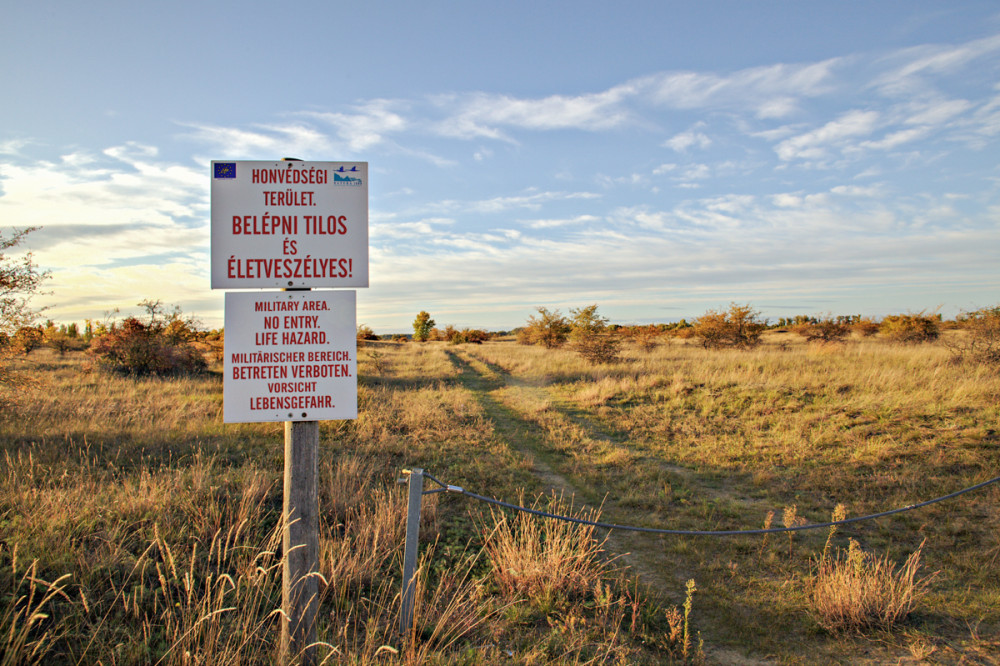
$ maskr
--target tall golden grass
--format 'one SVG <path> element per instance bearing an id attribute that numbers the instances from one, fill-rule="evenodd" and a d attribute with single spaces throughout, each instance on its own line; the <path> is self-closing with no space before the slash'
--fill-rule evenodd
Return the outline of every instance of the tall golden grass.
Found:
<path id="1" fill-rule="evenodd" d="M 321 424 L 321 657 L 328 663 L 662 663 L 767 655 L 791 662 L 804 652 L 822 661 L 872 659 L 893 662 L 926 644 L 943 660 L 997 657 L 1000 597 L 994 566 L 1000 545 L 996 488 L 913 513 L 824 535 L 805 531 L 785 539 L 633 539 L 609 542 L 587 529 L 547 535 L 557 525 L 489 511 L 447 494 L 425 497 L 418 611 L 412 636 L 398 637 L 398 600 L 405 497 L 394 481 L 401 467 L 422 466 L 446 482 L 507 499 L 569 489 L 577 512 L 599 510 L 609 522 L 696 529 L 745 528 L 794 505 L 794 522 L 822 521 L 837 503 L 858 515 L 944 494 L 996 474 L 999 377 L 990 365 L 956 362 L 942 343 L 897 347 L 871 337 L 819 348 L 792 334 L 768 333 L 754 350 L 710 350 L 676 338 L 652 348 L 626 342 L 619 361 L 594 367 L 573 352 L 497 342 L 474 345 L 368 343 L 360 355 L 359 419 Z M 36 350 L 15 368 L 36 378 L 16 408 L 0 411 L 0 609 L 9 663 L 271 663 L 277 654 L 281 424 L 222 424 L 220 375 L 171 380 L 108 376 L 88 367 L 79 354 Z M 914 570 L 912 602 L 887 621 L 860 623 L 847 635 L 818 610 L 857 581 L 845 578 L 819 601 L 818 582 L 851 570 L 851 538 L 863 566 L 882 580 L 906 574 L 908 557 L 919 551 L 920 571 L 941 572 L 929 581 Z M 625 565 L 624 552 L 643 564 L 641 583 Z M 543 580 L 561 561 L 571 565 L 564 576 Z"/>

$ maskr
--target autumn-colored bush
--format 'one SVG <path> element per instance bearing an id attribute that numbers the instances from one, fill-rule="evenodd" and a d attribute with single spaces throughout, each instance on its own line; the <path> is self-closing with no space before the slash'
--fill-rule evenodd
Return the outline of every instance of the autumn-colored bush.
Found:
<path id="1" fill-rule="evenodd" d="M 761 341 L 761 336 L 766 327 L 766 321 L 759 319 L 759 312 L 754 310 L 750 305 L 739 305 L 733 302 L 727 311 L 709 310 L 694 322 L 693 335 L 699 337 L 706 348 L 728 348 L 749 349 L 757 346 Z"/>
<path id="2" fill-rule="evenodd" d="M 880 327 L 880 333 L 890 340 L 901 343 L 914 344 L 936 340 L 940 336 L 941 315 L 929 315 L 921 312 L 898 315 L 890 315 L 883 320 Z"/>
<path id="3" fill-rule="evenodd" d="M 449 325 L 446 329 L 446 336 L 449 343 L 454 344 L 470 343 L 473 344 L 480 344 L 490 338 L 490 334 L 482 330 L 476 329 L 464 328 L 460 330 L 456 330 Z"/>
<path id="4" fill-rule="evenodd" d="M 28 354 L 35 349 L 41 346 L 44 341 L 44 330 L 39 326 L 23 326 L 17 330 L 15 334 L 10 339 L 10 346 L 16 351 L 23 354 Z"/>
<path id="5" fill-rule="evenodd" d="M 357 328 L 356 340 L 361 341 L 369 341 L 367 340 L 375 341 L 379 340 L 379 336 L 368 326 L 365 324 L 360 324 Z"/>
<path id="6" fill-rule="evenodd" d="M 191 342 L 178 339 L 177 330 L 168 331 L 168 326 L 156 320 L 146 324 L 133 317 L 129 317 L 106 333 L 94 339 L 88 351 L 98 357 L 101 364 L 112 371 L 135 375 L 171 375 L 203 371 L 207 366 L 203 353 Z"/>
<path id="7" fill-rule="evenodd" d="M 961 324 L 963 331 L 954 337 L 946 339 L 945 344 L 957 359 L 1000 365 L 1000 305 L 961 314 L 956 320 Z"/>
<path id="8" fill-rule="evenodd" d="M 517 341 L 522 344 L 535 344 L 544 346 L 548 348 L 555 348 L 564 344 L 571 329 L 569 321 L 557 310 L 551 311 L 543 307 L 537 307 L 537 315 L 530 316 L 526 325 L 517 332 Z"/>
<path id="9" fill-rule="evenodd" d="M 658 325 L 651 324 L 643 326 L 633 326 L 623 327 L 618 331 L 631 340 L 644 352 L 650 352 L 657 347 L 661 338 L 664 334 L 664 330 Z"/>
<path id="10" fill-rule="evenodd" d="M 871 318 L 861 317 L 851 324 L 852 331 L 862 337 L 870 337 L 879 332 L 880 324 Z"/>
<path id="11" fill-rule="evenodd" d="M 813 322 L 794 325 L 791 330 L 812 342 L 838 342 L 847 337 L 851 331 L 851 325 L 843 318 L 828 317 Z"/>

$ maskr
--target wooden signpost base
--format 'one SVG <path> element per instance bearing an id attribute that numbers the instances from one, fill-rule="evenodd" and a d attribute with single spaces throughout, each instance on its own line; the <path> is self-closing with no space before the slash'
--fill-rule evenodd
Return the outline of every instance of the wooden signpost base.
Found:
<path id="1" fill-rule="evenodd" d="M 282 602 L 281 663 L 299 663 L 310 666 L 316 663 L 317 621 L 319 603 L 318 484 L 318 452 L 319 430 L 317 421 L 285 422 L 285 459 L 283 515 L 283 550 L 284 556 Z"/>

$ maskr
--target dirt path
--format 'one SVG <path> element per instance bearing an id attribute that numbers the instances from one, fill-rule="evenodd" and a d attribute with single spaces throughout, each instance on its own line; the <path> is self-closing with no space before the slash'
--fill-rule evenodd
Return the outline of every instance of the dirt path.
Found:
<path id="1" fill-rule="evenodd" d="M 556 416 L 583 429 L 587 437 L 611 447 L 627 449 L 626 444 L 605 431 L 600 426 L 567 405 L 559 402 L 543 387 L 530 384 L 465 351 L 449 350 L 446 354 L 459 371 L 462 383 L 474 393 L 494 425 L 496 433 L 532 463 L 532 470 L 548 491 L 575 499 L 574 505 L 592 509 L 600 509 L 602 521 L 625 525 L 631 524 L 636 510 L 621 505 L 602 488 L 589 487 L 584 480 L 573 477 L 568 461 L 547 442 L 547 434 L 532 412 L 556 412 Z M 668 554 L 664 546 L 669 536 L 613 530 L 605 533 L 607 550 L 630 568 L 641 581 L 671 603 L 682 602 L 686 582 L 695 573 L 684 569 L 684 565 Z M 697 475 L 693 470 L 643 456 L 642 464 L 656 464 L 691 483 L 697 483 Z M 701 493 L 722 496 L 724 491 L 703 487 Z"/>
<path id="2" fill-rule="evenodd" d="M 538 414 L 565 421 L 581 429 L 590 440 L 612 449 L 629 449 L 628 443 L 613 435 L 571 405 L 557 399 L 544 387 L 523 380 L 465 350 L 447 350 L 447 355 L 459 373 L 461 383 L 473 393 L 494 425 L 495 434 L 531 462 L 532 470 L 547 492 L 553 492 L 572 500 L 574 506 L 586 509 L 600 509 L 602 522 L 630 525 L 635 513 L 633 508 L 623 506 L 603 488 L 595 488 L 572 473 L 570 461 L 552 445 L 551 436 L 539 422 Z M 696 576 L 682 559 L 671 553 L 667 540 L 677 537 L 604 529 L 605 549 L 663 601 L 679 605 L 683 600 L 686 582 Z M 642 456 L 636 463 L 654 464 L 696 487 L 703 497 L 735 499 L 733 493 L 700 483 L 697 471 L 648 456 Z M 719 646 L 705 646 L 709 663 L 745 666 L 769 663 L 745 656 L 734 650 Z"/>

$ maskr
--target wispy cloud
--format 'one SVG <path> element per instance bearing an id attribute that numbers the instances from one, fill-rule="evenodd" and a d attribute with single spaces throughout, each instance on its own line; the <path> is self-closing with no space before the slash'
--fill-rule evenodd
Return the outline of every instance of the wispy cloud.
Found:
<path id="1" fill-rule="evenodd" d="M 815 63 L 799 64 L 778 64 L 747 69 L 728 74 L 693 72 L 667 72 L 643 78 L 634 82 L 635 87 L 643 90 L 655 104 L 671 108 L 684 109 L 711 108 L 750 109 L 760 118 L 779 118 L 789 115 L 798 109 L 798 100 L 828 94 L 834 89 L 834 73 L 844 60 L 835 58 Z"/>
<path id="2" fill-rule="evenodd" d="M 504 132 L 506 128 L 537 130 L 575 129 L 593 131 L 610 129 L 628 122 L 631 114 L 623 104 L 635 91 L 627 84 L 601 92 L 574 96 L 554 95 L 536 99 L 521 99 L 506 95 L 481 93 L 435 97 L 434 101 L 440 108 L 452 110 L 445 119 L 435 125 L 436 132 L 444 136 L 467 139 L 484 138 L 510 140 Z"/>
<path id="3" fill-rule="evenodd" d="M 780 159 L 785 161 L 796 160 L 822 160 L 828 157 L 831 149 L 843 147 L 848 139 L 870 135 L 877 126 L 880 116 L 877 111 L 852 110 L 814 130 L 800 134 L 784 140 L 777 145 L 775 150 Z"/>
<path id="4" fill-rule="evenodd" d="M 909 96 L 926 92 L 935 89 L 933 78 L 939 76 L 952 73 L 962 68 L 967 68 L 980 58 L 1000 52 L 1000 34 L 957 45 L 923 45 L 899 50 L 883 57 L 878 64 L 885 66 L 885 71 L 875 78 L 871 85 L 883 94 L 890 96 Z"/>
<path id="5" fill-rule="evenodd" d="M 279 159 L 290 156 L 306 159 L 317 159 L 334 151 L 336 147 L 326 134 L 305 123 L 299 122 L 291 124 L 255 124 L 249 129 L 190 123 L 181 124 L 190 130 L 184 137 L 201 145 L 207 150 L 234 159 Z"/>
<path id="6" fill-rule="evenodd" d="M 406 107 L 404 103 L 387 100 L 373 100 L 362 105 L 355 107 L 348 113 L 326 112 L 307 112 L 300 115 L 316 119 L 333 127 L 339 140 L 351 153 L 358 153 L 382 143 L 388 135 L 400 133 L 408 129 L 409 122 L 395 107 Z"/>

